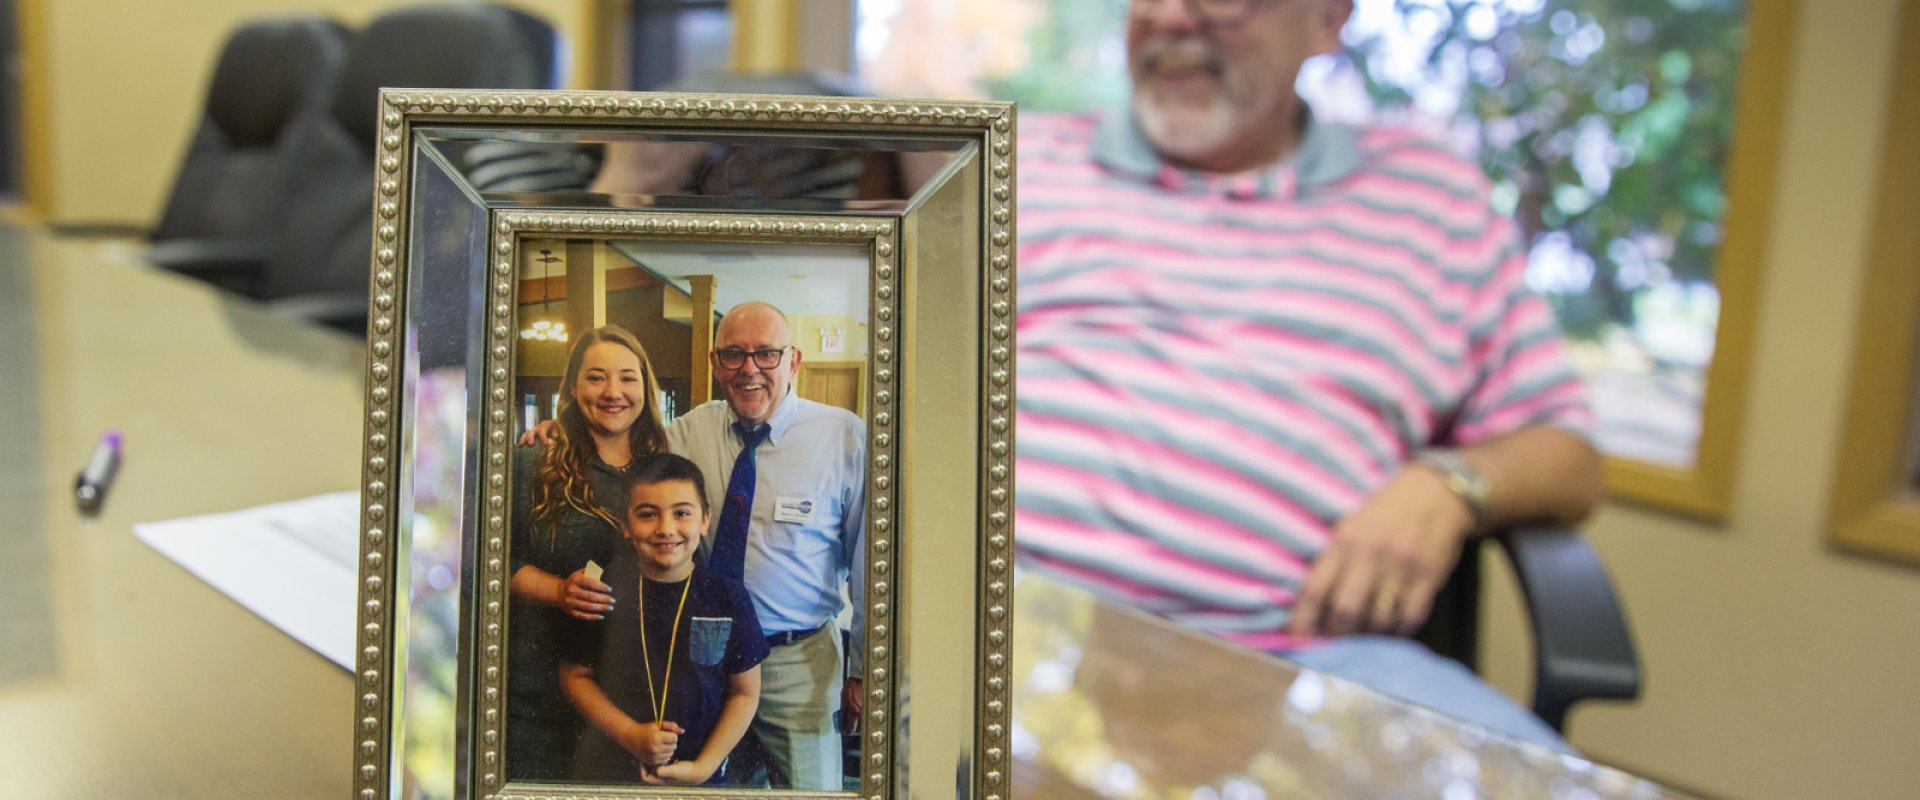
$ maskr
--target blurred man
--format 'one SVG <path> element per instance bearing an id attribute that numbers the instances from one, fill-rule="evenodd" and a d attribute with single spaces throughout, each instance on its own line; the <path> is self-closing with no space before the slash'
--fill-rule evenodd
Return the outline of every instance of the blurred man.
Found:
<path id="1" fill-rule="evenodd" d="M 1519 519 L 1580 520 L 1603 495 L 1598 457 L 1585 438 L 1592 418 L 1547 306 L 1524 286 L 1525 249 L 1510 221 L 1491 209 L 1482 173 L 1436 144 L 1402 131 L 1351 128 L 1318 121 L 1292 88 L 1305 58 L 1335 51 L 1351 0 L 1133 0 L 1128 17 L 1131 113 L 1109 117 L 1029 116 L 1021 119 L 1018 530 L 1025 565 L 1198 628 L 1520 735 L 1565 746 L 1551 730 L 1467 672 L 1401 637 L 1419 628 L 1468 537 Z"/>

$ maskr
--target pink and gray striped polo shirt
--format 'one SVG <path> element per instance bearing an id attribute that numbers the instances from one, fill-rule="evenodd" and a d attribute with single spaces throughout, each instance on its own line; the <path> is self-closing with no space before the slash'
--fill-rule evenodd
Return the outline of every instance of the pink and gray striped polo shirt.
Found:
<path id="1" fill-rule="evenodd" d="M 1511 221 L 1490 210 L 1487 181 L 1477 167 L 1413 132 L 1311 123 L 1295 155 L 1271 169 L 1231 176 L 1181 171 L 1162 163 L 1123 117 L 1028 115 L 1019 131 L 1019 230 L 1017 535 L 1024 565 L 1257 649 L 1283 649 L 1300 643 L 1284 633 L 1295 594 L 1333 528 L 1422 446 L 1464 444 L 1536 423 L 1589 431 L 1592 417 L 1548 306 L 1524 285 L 1525 253 Z"/>

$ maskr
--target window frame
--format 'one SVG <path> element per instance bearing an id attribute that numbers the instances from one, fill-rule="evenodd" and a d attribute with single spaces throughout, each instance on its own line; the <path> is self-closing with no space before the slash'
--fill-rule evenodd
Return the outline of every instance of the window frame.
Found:
<path id="1" fill-rule="evenodd" d="M 1868 264 L 1860 293 L 1847 403 L 1828 512 L 1828 542 L 1838 548 L 1920 567 L 1920 494 L 1913 486 L 1912 435 L 1920 407 L 1913 392 L 1889 389 L 1915 386 L 1920 356 L 1920 229 L 1911 223 L 1920 208 L 1920 153 L 1910 145 L 1920 134 L 1920 3 L 1909 0 L 1904 5 L 1881 152 Z"/>

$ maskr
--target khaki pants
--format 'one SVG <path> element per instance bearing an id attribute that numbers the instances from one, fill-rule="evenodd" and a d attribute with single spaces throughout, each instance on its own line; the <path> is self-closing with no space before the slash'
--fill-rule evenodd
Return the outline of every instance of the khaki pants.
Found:
<path id="1" fill-rule="evenodd" d="M 842 739 L 834 723 L 844 680 L 837 628 L 829 626 L 826 630 L 774 649 L 761 665 L 762 690 L 758 710 L 747 736 L 736 750 L 728 772 L 735 779 L 757 784 L 760 773 L 771 788 L 819 791 L 842 791 Z"/>

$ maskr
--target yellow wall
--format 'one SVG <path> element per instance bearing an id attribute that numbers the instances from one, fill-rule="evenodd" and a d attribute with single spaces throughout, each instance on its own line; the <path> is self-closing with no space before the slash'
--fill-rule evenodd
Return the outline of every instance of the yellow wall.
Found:
<path id="1" fill-rule="evenodd" d="M 1826 509 L 1846 399 L 1846 375 L 1863 275 L 1900 8 L 1899 0 L 1800 1 L 1786 103 L 1742 449 L 1731 512 L 1724 524 L 1700 524 L 1620 505 L 1606 508 L 1587 529 L 1621 588 L 1646 671 L 1644 698 L 1634 705 L 1591 704 L 1575 711 L 1568 724 L 1575 745 L 1603 759 L 1722 798 L 1911 797 L 1920 783 L 1920 572 L 1834 552 L 1824 541 Z M 1524 698 L 1530 657 L 1509 585 L 1490 604 L 1488 669 L 1501 687 Z"/>
<path id="2" fill-rule="evenodd" d="M 227 33 L 242 20 L 261 15 L 324 12 L 357 27 L 384 9 L 411 4 L 397 0 L 197 0 L 190 2 L 151 2 L 147 0 L 28 0 L 35 4 L 45 44 L 42 77 L 46 98 L 46 119 L 27 120 L 43 133 L 52 205 L 45 207 L 55 222 L 116 222 L 150 226 L 156 222 L 171 181 L 201 111 L 206 85 Z M 544 16 L 574 40 L 587 19 L 591 0 L 515 0 L 514 5 Z"/>
<path id="3" fill-rule="evenodd" d="M 806 361 L 819 363 L 864 360 L 866 356 L 867 326 L 857 321 L 850 315 L 794 315 L 792 322 L 793 343 L 803 352 Z M 844 332 L 844 351 L 839 353 L 824 353 L 820 351 L 822 329 Z"/>

